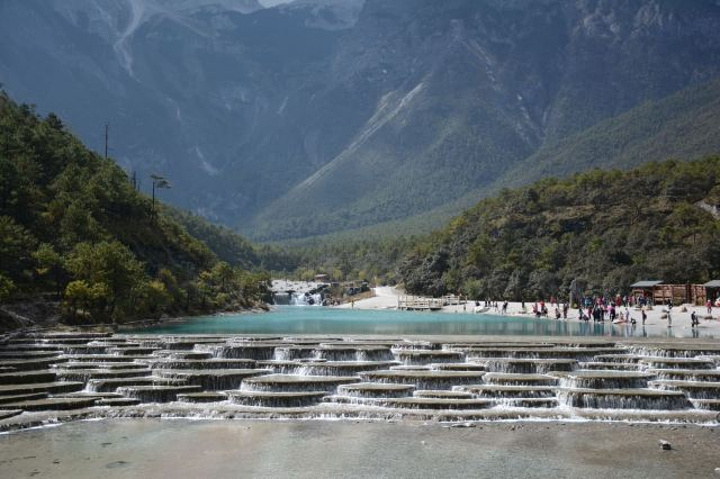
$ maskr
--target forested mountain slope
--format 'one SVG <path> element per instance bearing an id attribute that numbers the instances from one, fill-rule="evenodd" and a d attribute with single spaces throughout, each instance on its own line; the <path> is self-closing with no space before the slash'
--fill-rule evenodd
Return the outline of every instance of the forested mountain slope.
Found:
<path id="1" fill-rule="evenodd" d="M 16 105 L 3 92 L 0 96 L 0 301 L 49 293 L 62 300 L 64 316 L 71 322 L 104 322 L 160 316 L 165 313 L 209 312 L 229 308 L 244 308 L 260 304 L 264 296 L 262 284 L 268 277 L 262 273 L 250 273 L 219 261 L 211 250 L 168 216 L 144 194 L 137 192 L 125 172 L 112 161 L 89 151 L 67 131 L 59 118 L 52 114 L 42 119 L 27 105 Z"/>
<path id="2" fill-rule="evenodd" d="M 703 282 L 720 277 L 720 219 L 717 215 L 717 207 L 720 203 L 720 156 L 699 161 L 689 162 L 670 161 L 650 163 L 629 171 L 595 170 L 562 180 L 546 179 L 521 189 L 502 191 L 499 195 L 482 201 L 416 247 L 400 266 L 400 275 L 409 292 L 436 295 L 460 292 L 479 298 L 500 298 L 532 300 L 560 293 L 566 297 L 569 291 L 610 293 L 618 291 L 641 279 L 661 279 L 668 282 Z"/>

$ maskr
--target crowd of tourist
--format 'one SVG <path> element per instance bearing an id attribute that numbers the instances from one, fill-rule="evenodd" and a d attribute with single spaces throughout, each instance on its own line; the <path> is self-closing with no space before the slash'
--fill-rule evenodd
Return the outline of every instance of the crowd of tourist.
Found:
<path id="1" fill-rule="evenodd" d="M 602 322 L 609 321 L 615 324 L 627 324 L 634 325 L 640 322 L 644 326 L 648 317 L 647 311 L 656 306 L 651 298 L 640 296 L 625 296 L 617 295 L 613 297 L 598 295 L 593 296 L 585 296 L 571 306 L 577 309 L 578 319 L 585 322 Z M 562 301 L 551 295 L 548 301 L 540 300 L 532 304 L 530 314 L 539 319 L 544 318 L 567 321 L 571 305 L 566 301 Z M 486 300 L 483 307 L 480 302 L 476 301 L 476 311 L 484 312 L 493 309 L 495 313 L 503 315 L 508 314 L 508 301 L 501 302 Z M 668 327 L 672 326 L 674 310 L 674 305 L 671 300 L 662 305 L 663 318 L 667 321 Z M 715 301 L 708 299 L 705 304 L 707 314 L 706 318 L 712 317 L 714 307 L 720 307 L 720 297 Z M 694 310 L 690 312 L 691 326 L 696 328 L 700 323 L 700 318 L 697 312 Z M 528 310 L 524 301 L 521 301 L 520 314 L 529 314 Z"/>

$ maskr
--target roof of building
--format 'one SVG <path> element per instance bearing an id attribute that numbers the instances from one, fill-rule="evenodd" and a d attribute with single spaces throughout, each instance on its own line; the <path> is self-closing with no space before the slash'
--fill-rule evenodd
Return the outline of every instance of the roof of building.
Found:
<path id="1" fill-rule="evenodd" d="M 637 283 L 631 285 L 632 288 L 650 288 L 658 285 L 663 283 L 663 281 L 661 280 L 644 280 L 646 281 L 642 281 L 636 282 Z"/>
<path id="2" fill-rule="evenodd" d="M 720 288 L 720 280 L 712 280 L 702 285 L 705 287 Z"/>

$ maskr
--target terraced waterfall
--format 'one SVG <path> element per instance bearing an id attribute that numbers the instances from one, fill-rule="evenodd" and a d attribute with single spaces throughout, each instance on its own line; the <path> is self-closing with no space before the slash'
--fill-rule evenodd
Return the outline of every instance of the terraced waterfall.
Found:
<path id="1" fill-rule="evenodd" d="M 720 344 L 700 341 L 645 342 L 632 340 L 610 341 L 594 338 L 517 338 L 498 340 L 482 338 L 469 342 L 396 338 L 243 336 L 218 335 L 176 336 L 49 333 L 6 338 L 0 346 L 0 431 L 67 420 L 105 417 L 296 418 L 412 419 L 461 422 L 510 419 L 662 421 L 716 425 L 720 408 Z"/>

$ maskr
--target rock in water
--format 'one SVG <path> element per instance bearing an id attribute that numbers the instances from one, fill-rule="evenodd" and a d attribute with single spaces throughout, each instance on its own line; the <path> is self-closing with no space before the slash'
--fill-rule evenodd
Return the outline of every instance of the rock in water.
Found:
<path id="1" fill-rule="evenodd" d="M 666 450 L 671 450 L 672 448 L 671 444 L 667 441 L 663 440 L 659 440 L 659 442 L 661 449 Z"/>

